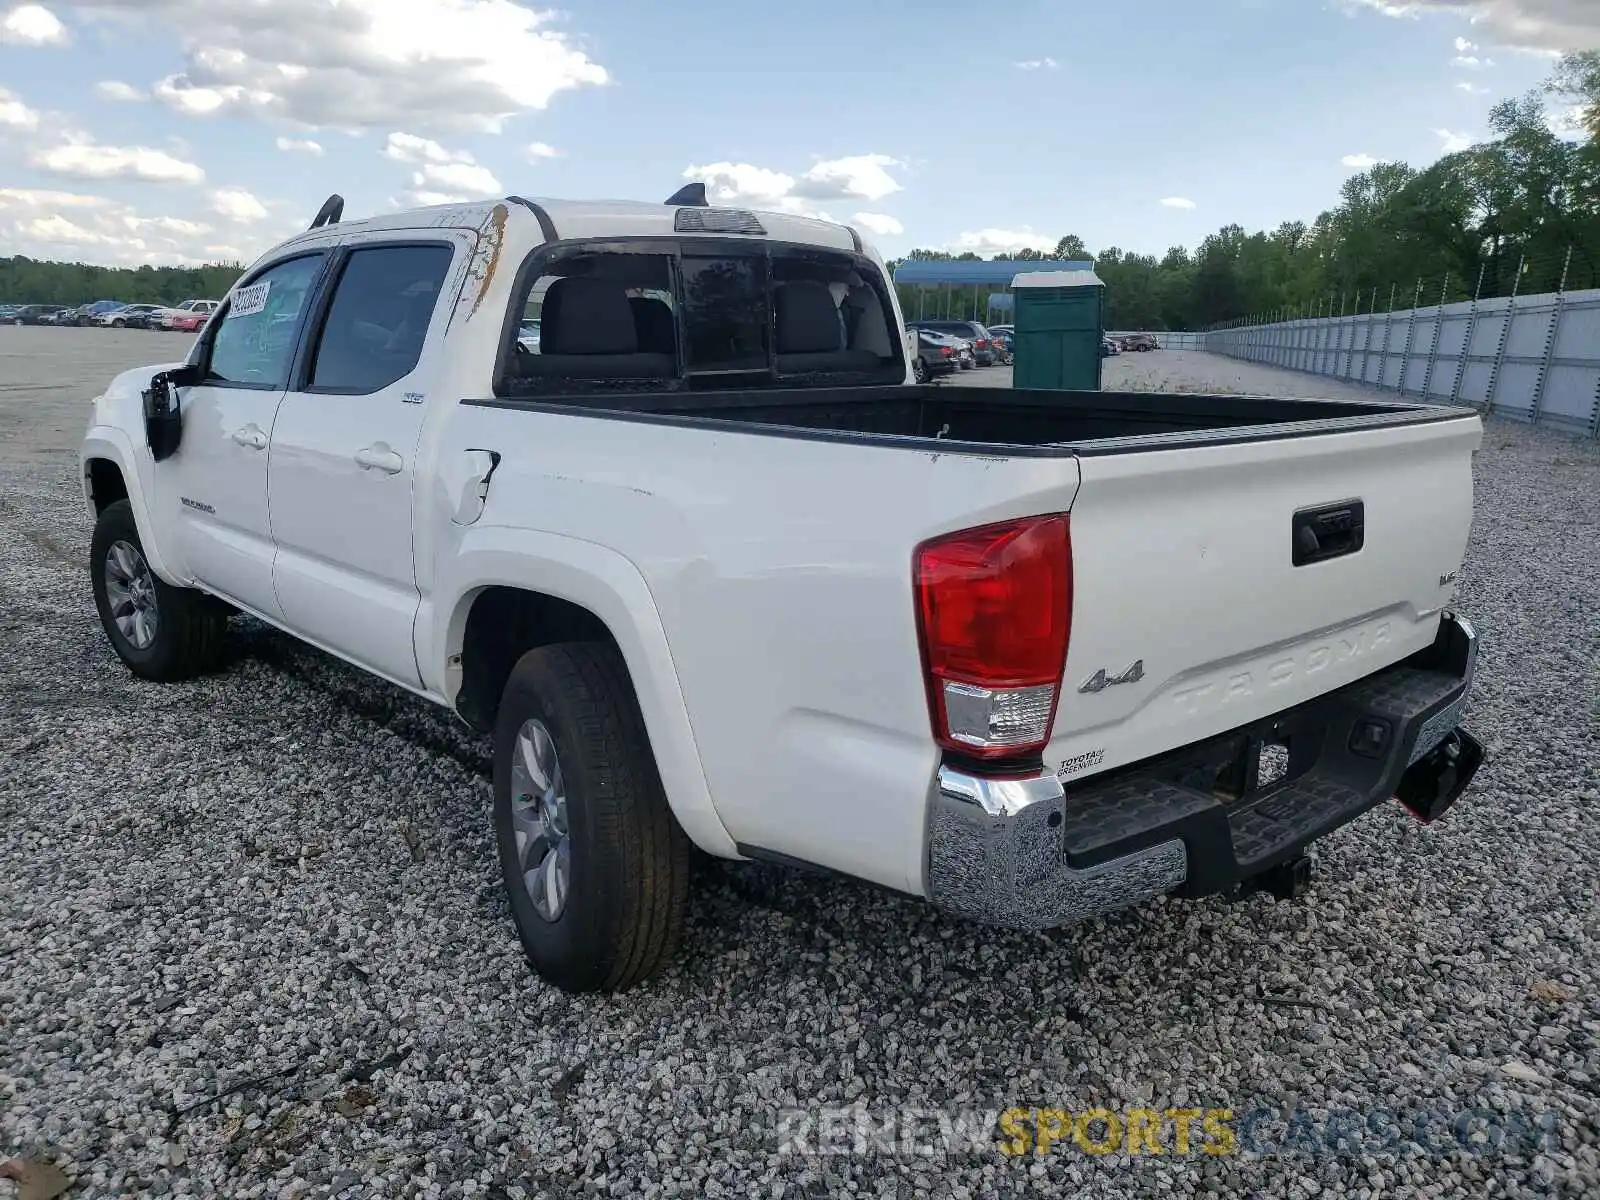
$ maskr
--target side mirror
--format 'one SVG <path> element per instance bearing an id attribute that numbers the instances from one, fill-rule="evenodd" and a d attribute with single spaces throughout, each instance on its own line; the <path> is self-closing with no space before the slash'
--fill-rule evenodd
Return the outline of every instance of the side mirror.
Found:
<path id="1" fill-rule="evenodd" d="M 186 366 L 158 373 L 152 377 L 149 388 L 142 393 L 146 438 L 154 460 L 160 462 L 176 452 L 181 442 L 182 422 L 178 388 L 192 386 L 199 381 L 198 367 Z"/>

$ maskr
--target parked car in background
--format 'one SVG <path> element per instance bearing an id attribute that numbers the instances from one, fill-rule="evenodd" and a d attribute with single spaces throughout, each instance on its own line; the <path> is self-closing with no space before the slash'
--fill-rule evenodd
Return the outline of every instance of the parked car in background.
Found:
<path id="1" fill-rule="evenodd" d="M 153 326 L 165 330 L 180 330 L 179 320 L 196 314 L 200 318 L 198 324 L 185 326 L 194 330 L 204 324 L 204 320 L 217 306 L 217 300 L 187 300 L 176 307 L 164 309 Z"/>
<path id="2" fill-rule="evenodd" d="M 1130 351 L 1142 352 L 1159 350 L 1159 344 L 1155 336 L 1148 333 L 1137 333 L 1125 336 L 1122 340 L 1123 349 Z"/>
<path id="3" fill-rule="evenodd" d="M 1101 339 L 1100 348 L 1100 357 L 1106 357 L 1120 355 L 1120 350 L 1115 339 L 1106 337 Z"/>
<path id="4" fill-rule="evenodd" d="M 173 313 L 169 318 L 163 318 L 161 329 L 176 332 L 196 332 L 202 329 L 211 316 L 211 311 L 187 310 Z"/>
<path id="5" fill-rule="evenodd" d="M 115 328 L 149 328 L 152 318 L 157 318 L 166 311 L 163 306 L 151 304 L 131 304 L 124 307 L 99 314 L 94 319 L 94 323 L 100 326 Z"/>
<path id="6" fill-rule="evenodd" d="M 923 319 L 911 323 L 917 327 L 953 335 L 971 343 L 975 364 L 982 366 L 993 365 L 997 358 L 989 330 L 982 323 L 974 321 Z"/>
<path id="7" fill-rule="evenodd" d="M 991 339 L 995 348 L 997 362 L 1001 365 L 1010 365 L 1014 359 L 1014 332 L 1008 327 L 1001 328 L 990 327 Z"/>
<path id="8" fill-rule="evenodd" d="M 82 305 L 71 311 L 70 318 L 61 323 L 83 326 L 95 325 L 99 316 L 125 308 L 125 303 L 113 300 L 99 300 Z"/>
<path id="9" fill-rule="evenodd" d="M 935 377 L 952 374 L 960 369 L 958 362 L 958 340 L 913 326 L 907 326 L 908 331 L 916 335 L 916 354 L 912 362 L 913 377 L 918 383 L 926 382 Z"/>
<path id="10" fill-rule="evenodd" d="M 18 326 L 27 325 L 43 325 L 54 324 L 58 313 L 66 311 L 64 306 L 54 305 L 23 305 L 15 309 L 6 319 L 8 323 Z"/>

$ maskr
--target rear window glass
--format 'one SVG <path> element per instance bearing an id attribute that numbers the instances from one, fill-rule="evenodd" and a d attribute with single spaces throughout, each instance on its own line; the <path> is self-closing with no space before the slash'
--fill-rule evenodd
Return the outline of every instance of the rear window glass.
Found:
<path id="1" fill-rule="evenodd" d="M 713 240 L 642 239 L 614 248 L 539 254 L 540 269 L 524 282 L 509 319 L 497 392 L 516 396 L 568 391 L 701 389 L 901 382 L 905 374 L 905 348 L 879 271 L 851 254 L 754 243 L 736 246 Z"/>
<path id="2" fill-rule="evenodd" d="M 682 285 L 689 354 L 689 371 L 760 371 L 768 367 L 770 316 L 768 305 L 767 260 L 763 257 L 703 257 L 686 255 L 682 261 Z"/>

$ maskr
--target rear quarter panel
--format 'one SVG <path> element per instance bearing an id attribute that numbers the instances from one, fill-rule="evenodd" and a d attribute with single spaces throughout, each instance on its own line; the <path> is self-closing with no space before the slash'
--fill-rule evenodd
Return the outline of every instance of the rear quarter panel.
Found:
<path id="1" fill-rule="evenodd" d="M 917 541 L 951 529 L 1029 513 L 1066 510 L 1078 485 L 1073 458 L 993 458 L 497 407 L 461 406 L 440 455 L 478 446 L 502 453 L 484 515 L 462 538 L 498 525 L 536 531 L 612 550 L 638 570 L 665 635 L 671 663 L 641 662 L 637 669 L 674 671 L 716 815 L 734 841 L 811 861 L 906 891 L 920 892 L 926 800 L 937 762 L 922 676 L 911 589 L 912 554 Z M 443 595 L 459 594 L 467 581 L 440 579 Z M 454 551 L 441 544 L 440 563 L 449 564 Z"/>

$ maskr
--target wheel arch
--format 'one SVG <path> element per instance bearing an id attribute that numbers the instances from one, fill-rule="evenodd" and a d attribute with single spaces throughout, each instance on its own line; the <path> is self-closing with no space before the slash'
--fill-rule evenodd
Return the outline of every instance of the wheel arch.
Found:
<path id="1" fill-rule="evenodd" d="M 93 522 L 107 506 L 126 498 L 132 511 L 145 557 L 154 572 L 168 585 L 186 587 L 190 584 L 157 531 L 145 483 L 135 465 L 137 461 L 131 441 L 121 429 L 101 425 L 90 430 L 80 449 L 81 483 L 88 516 Z"/>
<path id="2" fill-rule="evenodd" d="M 475 729 L 491 728 L 504 683 L 517 659 L 530 648 L 571 640 L 609 642 L 619 651 L 635 693 L 660 777 L 675 818 L 697 846 L 712 854 L 737 858 L 734 841 L 716 814 L 688 711 L 659 614 L 643 577 L 627 558 L 593 543 L 536 532 L 497 527 L 469 531 L 452 561 L 451 600 L 436 611 L 432 672 L 455 711 Z"/>

